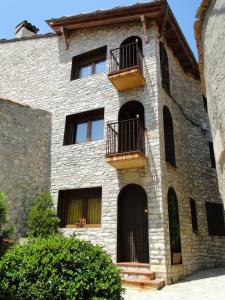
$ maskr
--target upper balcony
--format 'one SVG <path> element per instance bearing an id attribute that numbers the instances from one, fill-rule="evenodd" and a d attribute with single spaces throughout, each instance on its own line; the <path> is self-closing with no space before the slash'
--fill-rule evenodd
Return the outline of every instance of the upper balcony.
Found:
<path id="1" fill-rule="evenodd" d="M 123 45 L 123 44 L 118 48 L 110 50 L 110 55 L 109 72 L 108 77 L 111 82 L 118 91 L 123 91 L 132 89 L 140 87 L 145 85 L 145 81 L 143 73 L 143 56 L 142 51 L 140 45 L 140 41 L 136 40 L 135 42 Z"/>
<path id="2" fill-rule="evenodd" d="M 143 167 L 147 165 L 147 158 L 145 154 L 145 129 L 140 119 L 136 117 L 135 119 L 131 119 L 107 124 L 107 132 L 106 155 L 106 162 L 112 166 L 117 169 L 125 169 L 132 168 Z"/>

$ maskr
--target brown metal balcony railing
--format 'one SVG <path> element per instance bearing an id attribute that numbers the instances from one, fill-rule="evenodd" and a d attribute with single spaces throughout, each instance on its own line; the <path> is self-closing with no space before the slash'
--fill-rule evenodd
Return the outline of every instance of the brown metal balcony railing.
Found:
<path id="1" fill-rule="evenodd" d="M 106 152 L 106 156 L 115 155 L 117 154 L 137 152 L 145 153 L 145 129 L 140 119 L 138 118 L 122 121 L 110 123 L 107 124 L 107 131 Z"/>
<path id="2" fill-rule="evenodd" d="M 143 75 L 143 56 L 138 44 L 138 42 L 136 42 L 114 49 L 110 50 L 109 74 L 111 74 L 131 69 L 136 68 L 138 68 L 141 72 Z"/>

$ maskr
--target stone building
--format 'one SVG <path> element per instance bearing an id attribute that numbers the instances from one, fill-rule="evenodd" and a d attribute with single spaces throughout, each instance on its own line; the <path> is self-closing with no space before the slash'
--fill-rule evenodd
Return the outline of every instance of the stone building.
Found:
<path id="1" fill-rule="evenodd" d="M 51 114 L 39 109 L 32 109 L 28 106 L 5 99 L 0 99 L 0 168 L 1 172 L 0 177 L 0 191 L 6 193 L 9 201 L 9 211 L 11 223 L 16 225 L 16 232 L 21 234 L 25 233 L 26 218 L 31 202 L 37 194 L 50 188 L 50 145 L 51 123 Z"/>
<path id="2" fill-rule="evenodd" d="M 199 61 L 202 89 L 204 94 L 207 99 L 209 118 L 212 132 L 215 156 L 216 160 L 216 165 L 220 191 L 222 198 L 225 204 L 225 99 L 224 101 L 225 93 L 225 32 L 225 0 L 203 0 L 196 15 L 195 32 L 199 56 Z"/>
<path id="3" fill-rule="evenodd" d="M 156 273 L 157 277 L 164 277 L 168 283 L 202 268 L 225 264 L 224 214 L 218 189 L 216 173 L 209 147 L 211 139 L 207 113 L 203 104 L 197 63 L 166 1 L 152 1 L 152 2 L 56 19 L 47 20 L 54 32 L 46 35 L 23 35 L 19 38 L 0 41 L 0 95 L 51 113 L 51 190 L 61 221 L 61 230 L 66 236 L 77 232 L 81 238 L 102 245 L 112 257 L 113 261 L 134 267 L 144 267 Z M 25 28 L 35 28 L 24 23 Z"/>

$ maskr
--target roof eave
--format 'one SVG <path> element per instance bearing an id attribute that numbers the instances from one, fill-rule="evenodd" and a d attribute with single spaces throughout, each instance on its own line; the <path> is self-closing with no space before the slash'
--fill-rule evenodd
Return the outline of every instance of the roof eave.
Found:
<path id="1" fill-rule="evenodd" d="M 188 44 L 166 0 L 161 0 L 143 4 L 138 4 L 131 6 L 116 8 L 109 10 L 85 14 L 81 14 L 76 16 L 66 17 L 55 19 L 51 19 L 46 21 L 55 32 L 60 35 L 65 33 L 69 36 L 71 32 L 77 29 L 83 29 L 92 27 L 112 25 L 121 23 L 139 21 L 141 16 L 144 15 L 146 20 L 155 20 L 161 30 L 163 21 L 168 9 L 168 18 L 172 31 L 171 35 L 172 35 L 171 43 L 169 45 L 175 53 L 173 54 L 177 56 L 185 72 L 193 74 L 199 80 L 198 64 L 193 53 Z M 175 40 L 179 41 L 179 45 L 177 48 L 177 43 L 173 41 Z"/>

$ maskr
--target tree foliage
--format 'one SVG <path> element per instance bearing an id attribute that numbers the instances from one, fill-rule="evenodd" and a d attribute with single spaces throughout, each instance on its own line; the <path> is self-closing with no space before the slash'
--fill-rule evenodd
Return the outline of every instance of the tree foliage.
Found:
<path id="1" fill-rule="evenodd" d="M 76 299 L 83 300 L 102 300 L 107 299 L 114 300 L 118 300 L 122 299 L 121 277 L 118 268 L 112 262 L 108 254 L 99 246 L 95 246 L 88 242 L 79 240 L 74 237 L 66 238 L 61 235 L 56 235 L 45 238 L 38 238 L 23 246 L 17 246 L 7 252 L 0 263 L 0 299 L 19 299 L 23 300 L 30 299 L 61 300 L 59 299 L 72 300 Z"/>
<path id="2" fill-rule="evenodd" d="M 7 198 L 5 193 L 0 192 L 0 257 L 4 254 L 8 247 L 8 243 L 7 243 L 3 240 L 7 238 L 11 235 L 10 234 L 14 232 L 14 227 L 9 224 L 8 219 L 7 202 Z"/>
<path id="3" fill-rule="evenodd" d="M 53 201 L 51 196 L 50 193 L 45 192 L 38 194 L 34 201 L 33 205 L 29 213 L 28 218 L 28 236 L 33 237 L 46 237 L 49 235 L 57 233 L 58 226 L 59 222 L 59 219 L 56 214 L 56 211 L 53 206 Z"/>

